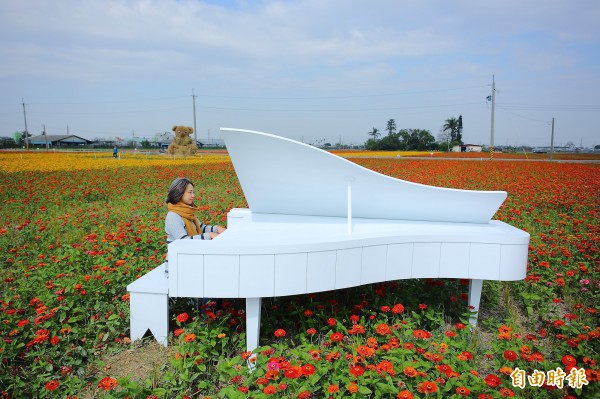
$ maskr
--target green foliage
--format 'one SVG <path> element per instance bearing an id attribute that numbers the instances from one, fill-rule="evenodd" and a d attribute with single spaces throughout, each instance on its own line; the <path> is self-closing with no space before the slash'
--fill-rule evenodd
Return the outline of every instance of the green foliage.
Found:
<path id="1" fill-rule="evenodd" d="M 529 375 L 535 371 L 567 370 L 565 355 L 573 356 L 577 368 L 586 368 L 591 379 L 598 376 L 599 349 L 597 308 L 600 298 L 598 272 L 598 169 L 597 165 L 529 163 L 419 162 L 407 161 L 400 167 L 389 161 L 363 160 L 363 165 L 421 183 L 476 189 L 505 189 L 510 195 L 496 216 L 532 234 L 527 279 L 516 282 L 485 282 L 478 327 L 471 332 L 469 320 L 472 315 L 466 307 L 468 281 L 447 279 L 405 280 L 308 295 L 263 299 L 260 349 L 256 350 L 251 374 L 245 346 L 244 301 L 233 300 L 201 310 L 184 300 L 172 302 L 170 354 L 141 380 L 114 374 L 102 367 L 104 355 L 128 353 L 135 357 L 139 347 L 128 342 L 130 313 L 126 285 L 161 263 L 165 252 L 163 224 L 165 191 L 173 176 L 186 175 L 195 180 L 202 203 L 202 222 L 224 224 L 228 209 L 247 206 L 230 163 L 67 172 L 3 173 L 0 237 L 0 303 L 1 325 L 0 398 L 64 397 L 133 398 L 201 398 L 205 397 L 244 398 L 297 397 L 307 391 L 311 398 L 346 397 L 393 398 L 405 390 L 417 397 L 463 397 L 458 392 L 470 391 L 470 397 L 485 393 L 496 399 L 513 392 L 516 397 L 537 398 L 596 397 L 599 392 L 596 379 L 581 388 L 548 389 L 529 385 L 522 390 L 513 386 L 506 369 L 522 369 Z M 436 392 L 424 393 L 426 382 L 428 387 Z"/>

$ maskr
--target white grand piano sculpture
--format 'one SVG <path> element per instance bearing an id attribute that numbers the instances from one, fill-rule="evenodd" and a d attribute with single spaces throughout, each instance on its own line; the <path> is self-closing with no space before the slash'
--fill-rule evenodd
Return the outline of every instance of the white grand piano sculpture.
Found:
<path id="1" fill-rule="evenodd" d="M 213 241 L 177 240 L 168 245 L 168 261 L 129 285 L 131 316 L 131 340 L 141 338 L 149 330 L 160 343 L 167 344 L 169 319 L 168 297 L 217 298 L 246 298 L 247 350 L 252 352 L 259 344 L 261 298 L 303 294 L 340 289 L 385 281 L 416 278 L 458 278 L 470 280 L 468 304 L 478 311 L 483 280 L 517 280 L 525 278 L 528 252 L 529 234 L 500 221 L 490 220 L 506 198 L 507 193 L 461 190 L 435 187 L 404 181 L 377 173 L 312 146 L 266 133 L 237 129 L 221 128 L 222 134 L 250 209 L 232 209 L 228 215 L 227 231 Z M 477 317 L 475 313 L 470 322 L 475 326 Z"/>

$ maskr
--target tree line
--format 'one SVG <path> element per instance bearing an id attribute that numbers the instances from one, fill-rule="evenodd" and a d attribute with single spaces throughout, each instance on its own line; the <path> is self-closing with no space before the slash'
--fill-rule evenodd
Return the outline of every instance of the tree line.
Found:
<path id="1" fill-rule="evenodd" d="M 377 128 L 373 127 L 371 131 L 367 133 L 371 137 L 365 143 L 366 150 L 400 150 L 409 151 L 414 150 L 418 151 L 433 150 L 447 151 L 455 145 L 463 144 L 462 139 L 462 132 L 463 128 L 462 115 L 457 118 L 453 117 L 447 119 L 437 140 L 429 130 L 421 129 L 402 129 L 397 131 L 397 126 L 394 119 L 388 120 L 386 127 L 387 135 L 383 136 Z"/>

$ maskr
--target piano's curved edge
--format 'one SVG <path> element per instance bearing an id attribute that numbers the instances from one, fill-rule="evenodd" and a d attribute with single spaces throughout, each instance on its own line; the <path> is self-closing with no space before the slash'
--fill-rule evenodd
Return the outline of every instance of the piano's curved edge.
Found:
<path id="1" fill-rule="evenodd" d="M 503 191 L 486 191 L 468 190 L 431 186 L 399 179 L 379 173 L 318 148 L 286 138 L 271 134 L 252 130 L 232 128 L 221 128 L 229 152 L 241 185 L 249 205 L 254 212 L 282 214 L 346 216 L 348 196 L 352 196 L 352 214 L 356 217 L 390 219 L 441 221 L 480 223 L 489 221 L 505 200 L 508 194 Z M 352 185 L 352 194 L 348 194 L 347 185 Z"/>
<path id="2" fill-rule="evenodd" d="M 246 298 L 295 295 L 334 290 L 388 281 L 418 278 L 451 278 L 479 280 L 515 281 L 525 279 L 529 238 L 522 237 L 521 243 L 512 244 L 455 242 L 395 242 L 390 238 L 378 244 L 372 240 L 367 244 L 359 240 L 352 243 L 329 243 L 329 247 L 322 245 L 299 248 L 292 252 L 289 248 L 279 248 L 274 253 L 272 248 L 229 246 L 227 242 L 196 242 L 194 246 L 187 245 L 187 240 L 171 243 L 169 249 L 169 295 L 185 297 Z"/>

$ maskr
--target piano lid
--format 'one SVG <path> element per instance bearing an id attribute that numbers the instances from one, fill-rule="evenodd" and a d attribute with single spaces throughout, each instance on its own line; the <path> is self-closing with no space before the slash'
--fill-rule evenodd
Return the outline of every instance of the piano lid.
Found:
<path id="1" fill-rule="evenodd" d="M 248 130 L 221 127 L 221 132 L 250 209 L 255 213 L 348 217 L 348 199 L 351 198 L 351 216 L 357 218 L 452 222 L 488 223 L 508 195 L 503 191 L 477 191 L 442 188 L 415 183 L 380 174 L 313 146 L 271 134 Z"/>

